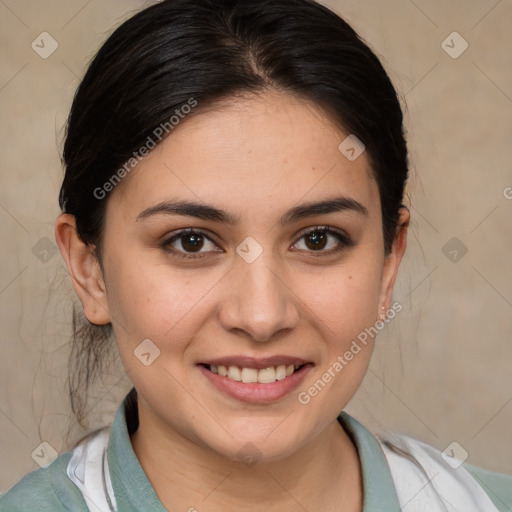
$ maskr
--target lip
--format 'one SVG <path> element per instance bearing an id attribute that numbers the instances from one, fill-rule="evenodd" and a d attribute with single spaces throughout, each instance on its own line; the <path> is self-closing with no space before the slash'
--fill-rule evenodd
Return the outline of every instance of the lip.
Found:
<path id="1" fill-rule="evenodd" d="M 314 367 L 313 363 L 307 362 L 300 359 L 292 358 L 283 359 L 273 358 L 255 360 L 251 358 L 244 358 L 245 364 L 243 365 L 231 363 L 230 365 L 256 368 L 261 369 L 270 366 L 276 366 L 287 363 L 282 361 L 299 361 L 295 363 L 291 362 L 287 364 L 294 364 L 303 365 L 300 369 L 296 370 L 293 374 L 281 380 L 266 384 L 258 383 L 245 383 L 222 376 L 209 370 L 205 365 L 210 363 L 202 363 L 197 365 L 198 369 L 213 386 L 230 397 L 242 402 L 259 404 L 276 402 L 288 395 L 298 387 L 312 368 Z M 242 359 L 234 357 L 212 360 L 211 364 L 216 365 L 222 365 L 229 361 L 239 361 Z M 253 365 L 257 364 L 257 366 L 252 366 L 248 363 L 250 359 Z M 267 361 L 280 361 L 270 363 Z"/>

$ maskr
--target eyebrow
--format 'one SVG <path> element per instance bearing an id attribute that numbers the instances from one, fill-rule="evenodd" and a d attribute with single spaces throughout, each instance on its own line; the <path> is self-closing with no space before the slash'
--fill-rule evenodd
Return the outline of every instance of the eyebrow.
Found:
<path id="1" fill-rule="evenodd" d="M 234 225 L 238 224 L 241 220 L 241 216 L 236 215 L 213 206 L 194 202 L 181 201 L 165 201 L 145 209 L 136 217 L 136 221 L 140 221 L 159 214 L 170 215 L 179 215 L 195 217 L 204 220 L 219 222 Z M 352 211 L 364 216 L 368 216 L 368 210 L 363 204 L 351 198 L 341 196 L 317 202 L 305 203 L 290 209 L 277 221 L 282 225 L 290 223 L 315 215 L 327 214 L 345 211 Z"/>

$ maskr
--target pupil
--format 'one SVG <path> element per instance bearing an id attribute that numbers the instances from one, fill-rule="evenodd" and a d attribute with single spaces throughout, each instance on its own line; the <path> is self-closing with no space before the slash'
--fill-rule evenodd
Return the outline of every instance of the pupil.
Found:
<path id="1" fill-rule="evenodd" d="M 201 248 L 203 244 L 202 235 L 194 234 L 189 234 L 183 236 L 181 243 L 183 249 L 194 252 Z"/>
<path id="2" fill-rule="evenodd" d="M 321 249 L 325 247 L 326 243 L 327 237 L 325 233 L 319 232 L 313 232 L 306 237 L 306 244 L 310 249 L 315 250 Z M 311 241 L 313 243 L 308 243 Z"/>

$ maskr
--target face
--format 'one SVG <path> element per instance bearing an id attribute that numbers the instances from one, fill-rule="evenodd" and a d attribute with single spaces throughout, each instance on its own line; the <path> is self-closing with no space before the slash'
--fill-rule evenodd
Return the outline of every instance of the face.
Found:
<path id="1" fill-rule="evenodd" d="M 306 445 L 334 421 L 356 391 L 368 366 L 374 341 L 370 336 L 357 352 L 352 342 L 379 319 L 381 307 L 390 308 L 390 295 L 403 247 L 384 255 L 379 192 L 364 152 L 352 162 L 337 148 L 347 135 L 336 128 L 318 108 L 286 94 L 266 93 L 190 117 L 186 119 L 117 186 L 108 199 L 104 235 L 103 258 L 105 292 L 103 309 L 112 323 L 123 364 L 138 392 L 140 408 L 164 431 L 172 432 L 233 460 L 241 448 L 251 441 L 267 460 L 284 457 Z"/>

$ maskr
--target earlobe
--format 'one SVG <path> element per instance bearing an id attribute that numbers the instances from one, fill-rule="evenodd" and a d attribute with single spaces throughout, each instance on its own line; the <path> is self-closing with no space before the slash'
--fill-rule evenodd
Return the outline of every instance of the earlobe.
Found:
<path id="1" fill-rule="evenodd" d="M 406 249 L 407 241 L 407 232 L 410 220 L 410 214 L 407 207 L 401 206 L 399 212 L 399 218 L 394 240 L 391 251 L 386 258 L 383 271 L 382 278 L 381 296 L 379 304 L 379 316 L 389 310 L 391 306 L 392 294 L 401 261 Z"/>
<path id="2" fill-rule="evenodd" d="M 99 263 L 93 251 L 94 248 L 84 243 L 77 233 L 75 217 L 69 214 L 61 214 L 56 221 L 55 232 L 56 241 L 62 256 L 66 264 L 72 280 L 73 286 L 83 306 L 86 318 L 92 323 L 98 325 L 106 324 L 111 321 L 109 311 L 105 284 Z"/>

